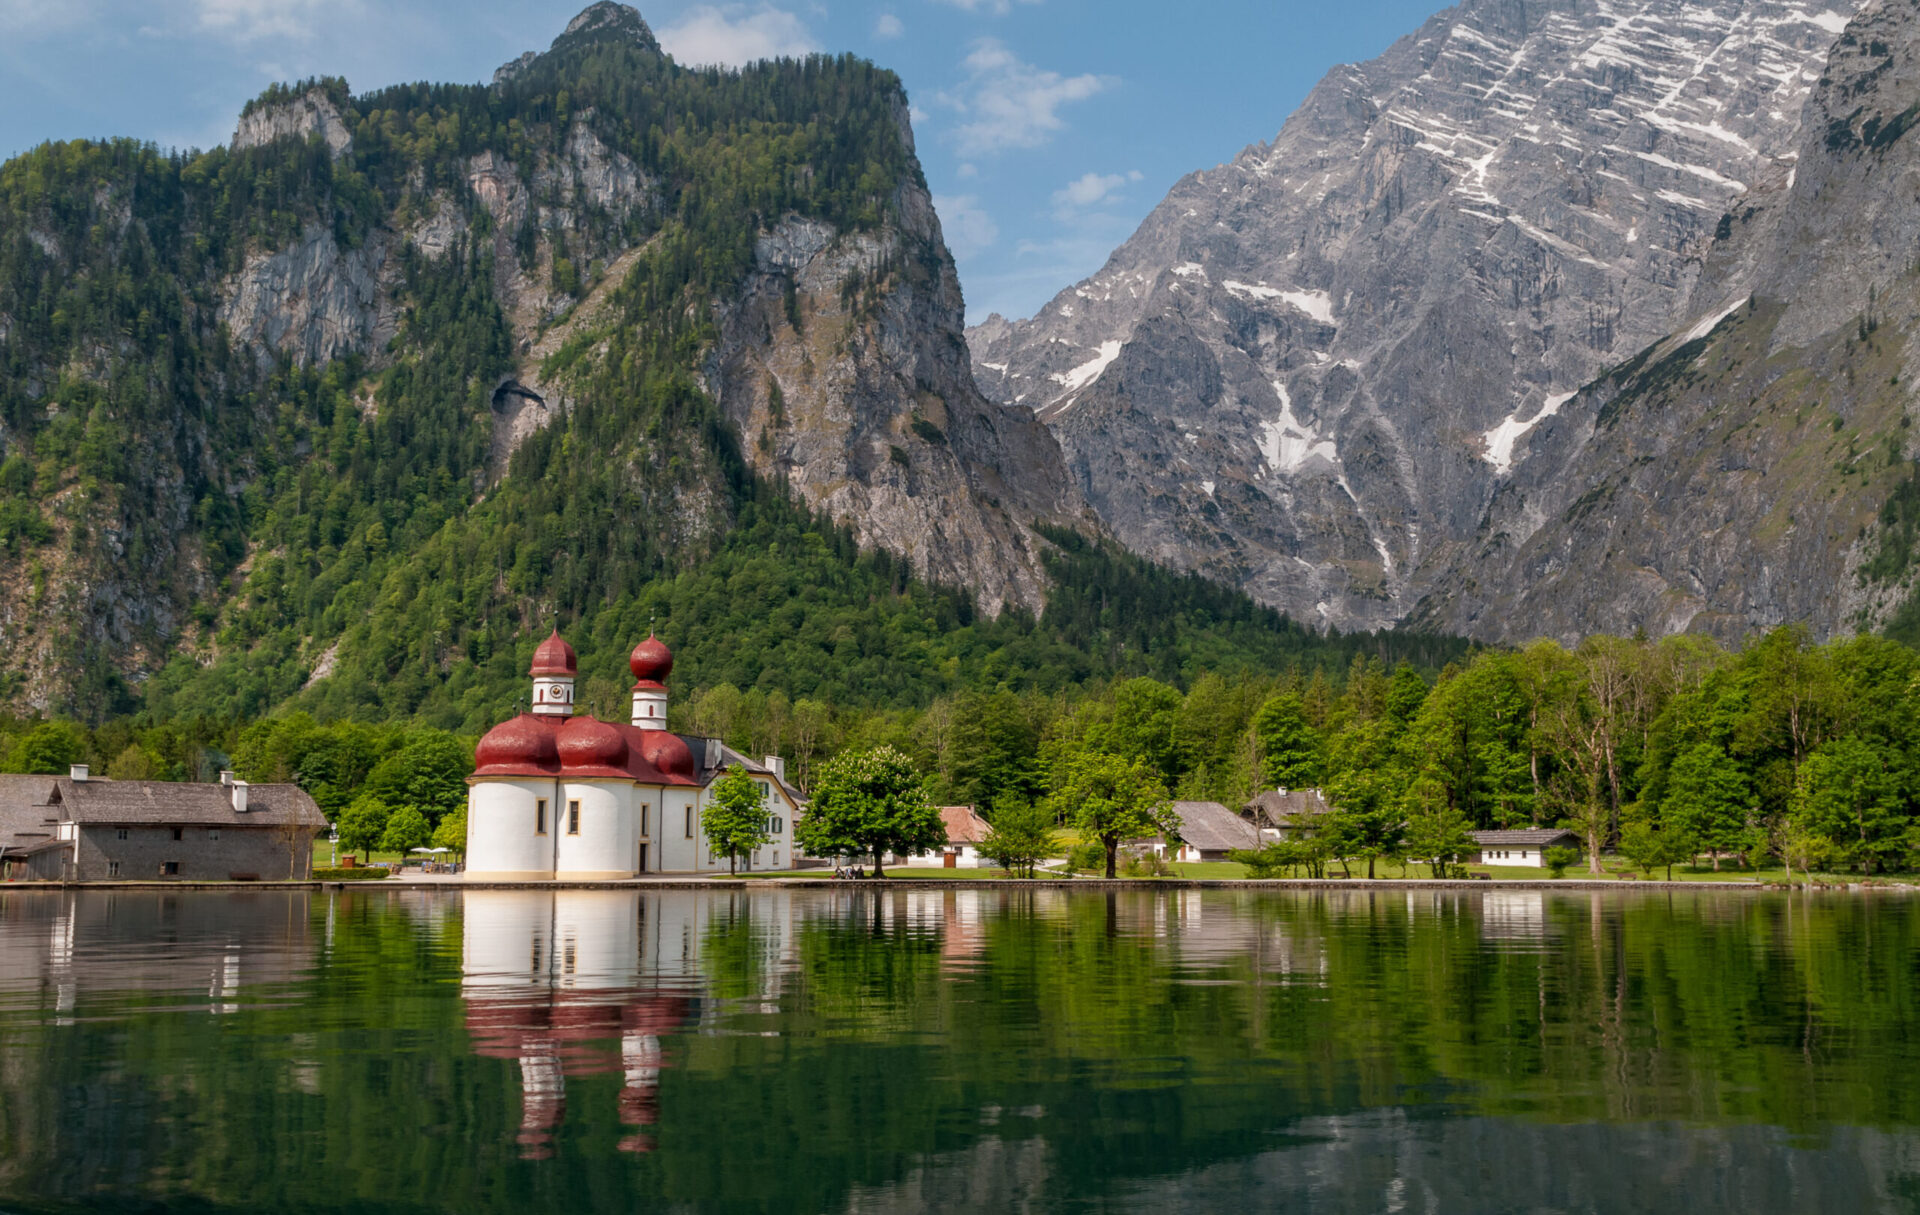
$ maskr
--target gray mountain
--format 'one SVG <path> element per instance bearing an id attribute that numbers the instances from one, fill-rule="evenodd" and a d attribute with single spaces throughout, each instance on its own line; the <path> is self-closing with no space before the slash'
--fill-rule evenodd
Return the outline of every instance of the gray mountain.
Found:
<path id="1" fill-rule="evenodd" d="M 1584 629 L 1710 632 L 1729 637 L 1786 621 L 1809 621 L 1821 633 L 1884 627 L 1911 640 L 1920 636 L 1920 601 L 1912 597 L 1920 490 L 1911 385 L 1920 372 L 1919 216 L 1913 202 L 1920 174 L 1920 3 L 1887 0 L 1866 6 L 1838 40 L 1808 103 L 1794 170 L 1777 188 L 1749 192 L 1722 226 L 1693 293 L 1699 319 L 1612 369 L 1530 433 L 1530 454 L 1495 492 L 1473 541 L 1414 613 L 1423 624 L 1510 636 L 1524 629 L 1563 635 Z"/>
<path id="2" fill-rule="evenodd" d="M 1769 201 L 1791 191 L 1810 99 L 1830 50 L 1860 6 L 1844 0 L 1469 0 L 1435 17 L 1374 61 L 1330 72 L 1273 141 L 1181 181 L 1097 275 L 1064 292 L 1028 321 L 993 319 L 969 332 L 977 377 L 990 396 L 1034 407 L 1060 439 L 1071 473 L 1098 514 L 1136 552 L 1238 585 L 1299 617 L 1346 627 L 1381 626 L 1409 616 L 1498 638 L 1613 624 L 1588 585 L 1536 621 L 1484 587 L 1525 588 L 1534 576 L 1511 568 L 1512 541 L 1489 545 L 1496 510 L 1509 537 L 1538 529 L 1542 486 L 1569 476 L 1581 453 L 1543 457 L 1543 440 L 1589 380 L 1670 334 L 1704 324 L 1776 257 Z"/>

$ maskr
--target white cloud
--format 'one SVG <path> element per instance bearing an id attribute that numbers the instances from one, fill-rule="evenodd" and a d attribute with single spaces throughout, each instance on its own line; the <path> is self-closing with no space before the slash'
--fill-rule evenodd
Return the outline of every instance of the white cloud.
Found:
<path id="1" fill-rule="evenodd" d="M 1113 198 L 1126 184 L 1141 180 L 1143 175 L 1136 170 L 1125 174 L 1100 174 L 1089 172 L 1052 194 L 1052 200 L 1056 217 L 1064 221 Z"/>
<path id="2" fill-rule="evenodd" d="M 940 94 L 940 100 L 967 118 L 954 133 L 962 155 L 986 154 L 1013 148 L 1035 148 L 1044 144 L 1066 125 L 1058 112 L 1062 106 L 1094 96 L 1115 83 L 1111 78 L 1088 74 L 1066 77 L 1022 61 L 1000 42 L 991 38 L 978 41 L 963 63 L 968 78 L 960 92 Z"/>
<path id="3" fill-rule="evenodd" d="M 937 1 L 970 12 L 987 12 L 997 15 L 1005 15 L 1011 11 L 1011 0 L 939 0 Z M 1019 0 L 1020 3 L 1031 4 L 1039 4 L 1043 0 Z"/>
<path id="4" fill-rule="evenodd" d="M 967 257 L 983 251 L 998 240 L 1000 230 L 975 195 L 937 196 L 933 198 L 936 213 L 941 217 L 943 231 L 949 248 L 956 257 Z"/>
<path id="5" fill-rule="evenodd" d="M 964 179 L 968 179 L 977 177 L 979 173 L 977 166 L 970 162 L 966 162 L 959 165 L 957 171 L 957 175 Z"/>
<path id="6" fill-rule="evenodd" d="M 203 30 L 243 41 L 270 38 L 305 40 L 315 36 L 315 19 L 325 16 L 330 20 L 340 19 L 342 6 L 325 0 L 194 0 L 193 6 L 198 24 Z"/>
<path id="7" fill-rule="evenodd" d="M 715 65 L 738 67 L 758 60 L 806 55 L 820 48 L 798 15 L 770 7 L 748 8 L 738 5 L 717 6 L 699 5 L 687 11 L 675 24 L 658 30 L 658 37 L 664 49 L 683 65 Z"/>
<path id="8" fill-rule="evenodd" d="M 900 18 L 891 13 L 884 13 L 877 19 L 874 31 L 874 36 L 880 39 L 887 40 L 899 38 L 904 34 L 905 28 Z"/>

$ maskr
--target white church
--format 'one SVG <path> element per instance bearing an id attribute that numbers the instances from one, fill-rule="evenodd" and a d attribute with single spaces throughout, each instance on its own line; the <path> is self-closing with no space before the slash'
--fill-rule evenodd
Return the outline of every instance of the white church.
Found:
<path id="1" fill-rule="evenodd" d="M 574 711 L 577 655 L 556 631 L 536 649 L 531 668 L 532 709 L 494 727 L 478 743 L 468 797 L 467 881 L 618 880 L 649 874 L 704 874 L 729 870 L 728 860 L 709 851 L 700 820 L 713 783 L 736 763 L 752 774 L 766 803 L 772 842 L 743 859 L 742 870 L 775 870 L 794 867 L 793 825 L 804 804 L 801 794 L 785 781 L 785 763 L 777 757 L 752 760 L 714 739 L 678 735 L 667 730 L 668 680 L 674 659 L 665 644 L 651 636 L 633 651 L 628 665 L 634 677 L 630 723 L 609 723 Z"/>

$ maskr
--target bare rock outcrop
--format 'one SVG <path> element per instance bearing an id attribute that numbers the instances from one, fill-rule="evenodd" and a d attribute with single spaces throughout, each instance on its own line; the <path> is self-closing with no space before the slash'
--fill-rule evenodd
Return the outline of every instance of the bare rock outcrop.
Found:
<path id="1" fill-rule="evenodd" d="M 257 106 L 244 113 L 240 119 L 230 145 L 233 151 L 262 146 L 286 138 L 305 139 L 316 133 L 323 138 L 335 159 L 345 156 L 352 147 L 352 135 L 338 108 L 322 89 L 314 88 L 290 100 Z"/>
<path id="2" fill-rule="evenodd" d="M 1392 625 L 1475 560 L 1486 510 L 1539 456 L 1543 429 L 1596 374 L 1701 315 L 1695 289 L 1707 272 L 1738 300 L 1739 258 L 1707 267 L 1723 228 L 1767 227 L 1777 211 L 1742 217 L 1760 187 L 1780 191 L 1803 145 L 1802 111 L 1857 0 L 1465 0 L 1368 63 L 1331 71 L 1273 141 L 1180 182 L 1104 268 L 1023 322 L 991 321 L 970 334 L 976 373 L 990 397 L 1032 406 L 1060 439 L 1072 476 L 1102 519 L 1136 552 L 1235 584 L 1300 618 L 1353 628 Z M 1475 631 L 1525 634 L 1530 625 L 1475 618 Z"/>

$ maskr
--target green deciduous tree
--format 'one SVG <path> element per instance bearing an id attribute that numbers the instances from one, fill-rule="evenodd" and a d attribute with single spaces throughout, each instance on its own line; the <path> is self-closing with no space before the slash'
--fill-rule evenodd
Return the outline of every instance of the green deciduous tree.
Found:
<path id="1" fill-rule="evenodd" d="M 1852 737 L 1834 740 L 1814 751 L 1802 765 L 1792 804 L 1792 824 L 1825 841 L 1832 851 L 1869 874 L 1888 867 L 1908 850 L 1905 792 L 1892 755 L 1870 740 Z"/>
<path id="2" fill-rule="evenodd" d="M 416 806 L 406 805 L 396 809 L 389 815 L 381 835 L 379 845 L 381 850 L 404 855 L 414 848 L 427 846 L 432 836 L 433 829 L 426 817 Z"/>
<path id="3" fill-rule="evenodd" d="M 979 846 L 980 853 L 1015 876 L 1033 879 L 1037 863 L 1058 853 L 1062 845 L 1056 830 L 1054 812 L 1046 805 L 1012 795 L 1004 795 L 992 807 L 992 832 Z"/>
<path id="4" fill-rule="evenodd" d="M 1661 808 L 1661 823 L 1687 842 L 1690 852 L 1711 851 L 1718 870 L 1722 853 L 1742 848 L 1752 793 L 1744 771 L 1715 743 L 1699 743 L 1681 752 L 1673 761 L 1667 780 L 1665 800 Z"/>
<path id="5" fill-rule="evenodd" d="M 938 812 L 927 795 L 925 777 L 906 755 L 890 745 L 869 750 L 844 752 L 819 767 L 806 815 L 797 822 L 794 833 L 799 846 L 815 856 L 873 855 L 875 875 L 880 877 L 885 853 L 913 854 L 945 844 L 945 829 Z"/>
<path id="6" fill-rule="evenodd" d="M 1404 847 L 1407 858 L 1427 861 L 1431 865 L 1434 878 L 1447 878 L 1463 865 L 1465 857 L 1476 848 L 1466 816 L 1446 795 L 1445 790 L 1428 777 L 1414 783 L 1407 800 L 1408 816 Z"/>
<path id="7" fill-rule="evenodd" d="M 346 851 L 366 854 L 382 846 L 382 840 L 393 810 L 382 800 L 373 794 L 362 794 L 346 807 L 335 822 L 340 844 Z"/>
<path id="8" fill-rule="evenodd" d="M 701 816 L 702 829 L 709 848 L 713 853 L 728 858 L 731 872 L 737 873 L 739 858 L 768 843 L 772 837 L 767 831 L 768 809 L 761 795 L 761 787 L 741 765 L 735 763 L 711 787 L 709 800 Z"/>
<path id="9" fill-rule="evenodd" d="M 1325 758 L 1323 738 L 1310 722 L 1303 697 L 1296 691 L 1270 698 L 1258 711 L 1253 727 L 1262 755 L 1262 776 L 1266 784 L 1276 788 L 1299 789 L 1317 787 L 1323 782 Z"/>
<path id="10" fill-rule="evenodd" d="M 1066 757 L 1061 778 L 1051 795 L 1050 804 L 1056 815 L 1099 842 L 1105 857 L 1105 876 L 1112 879 L 1117 873 L 1117 848 L 1122 841 L 1163 833 L 1170 839 L 1178 836 L 1180 825 L 1158 772 L 1144 759 L 1129 760 L 1103 751 L 1081 750 Z"/>
<path id="11" fill-rule="evenodd" d="M 61 720 L 34 725 L 13 747 L 7 757 L 6 768 L 8 772 L 29 774 L 66 775 L 71 765 L 82 762 L 86 758 L 85 742 L 80 730 L 73 724 Z"/>

